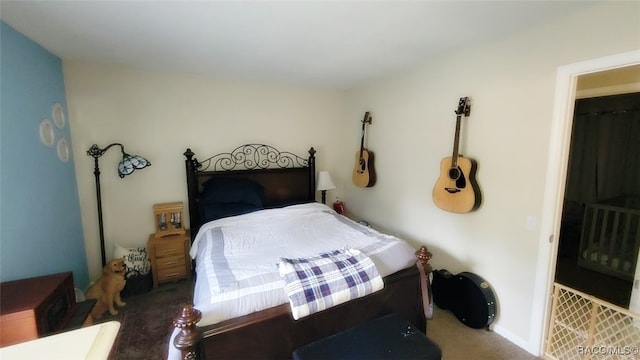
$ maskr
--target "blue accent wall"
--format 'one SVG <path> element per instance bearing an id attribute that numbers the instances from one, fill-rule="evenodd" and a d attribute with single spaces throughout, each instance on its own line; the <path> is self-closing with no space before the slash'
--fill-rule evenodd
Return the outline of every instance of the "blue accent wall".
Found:
<path id="1" fill-rule="evenodd" d="M 71 139 L 66 103 L 65 90 L 61 59 L 18 32 L 1 21 L 0 36 L 0 276 L 1 282 L 72 270 L 76 287 L 83 289 L 88 286 L 89 281 Z M 69 160 L 65 163 L 59 159 L 55 144 L 49 148 L 41 142 L 39 132 L 40 123 L 44 118 L 52 119 L 52 107 L 56 102 L 63 106 L 66 122 L 63 128 L 54 127 L 55 142 L 64 137 L 69 145 Z"/>

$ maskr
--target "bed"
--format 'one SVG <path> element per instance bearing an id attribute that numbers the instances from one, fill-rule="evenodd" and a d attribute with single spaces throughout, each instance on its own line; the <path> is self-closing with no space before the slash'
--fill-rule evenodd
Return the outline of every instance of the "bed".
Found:
<path id="1" fill-rule="evenodd" d="M 579 266 L 629 281 L 633 281 L 640 247 L 640 196 L 622 196 L 604 201 L 586 204 L 583 218 L 578 260 Z"/>
<path id="2" fill-rule="evenodd" d="M 424 246 L 417 252 L 404 241 L 359 224 L 337 213 L 325 205 L 315 202 L 315 151 L 312 147 L 307 158 L 266 145 L 248 143 L 200 162 L 189 148 L 185 153 L 190 224 L 193 240 L 191 255 L 195 258 L 196 278 L 193 304 L 186 304 L 174 320 L 175 329 L 170 340 L 168 357 L 172 359 L 203 358 L 290 358 L 296 348 L 366 321 L 394 312 L 419 328 L 426 330 L 425 310 L 429 307 L 428 296 L 422 296 L 428 288 L 425 278 L 431 270 L 428 263 L 431 255 Z M 374 263 L 384 284 L 381 289 L 317 312 L 294 319 L 294 306 L 288 302 L 283 280 L 273 276 L 278 274 L 277 261 L 316 255 L 343 246 L 349 246 L 361 252 Z M 250 302 L 245 294 L 270 293 L 260 299 L 257 306 Z M 253 282 L 258 276 L 248 275 L 255 268 L 265 270 L 263 282 Z M 251 283 L 250 289 L 240 288 L 240 283 Z M 231 254 L 239 255 L 240 261 L 231 258 Z M 338 237 L 346 241 L 332 243 Z M 222 287 L 231 292 L 220 293 Z M 305 244 L 298 248 L 296 241 Z"/>

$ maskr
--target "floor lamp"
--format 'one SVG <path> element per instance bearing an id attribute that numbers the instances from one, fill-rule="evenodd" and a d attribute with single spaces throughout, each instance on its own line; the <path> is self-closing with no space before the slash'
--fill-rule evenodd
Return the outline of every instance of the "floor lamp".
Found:
<path id="1" fill-rule="evenodd" d="M 99 233 L 100 237 L 101 253 L 102 266 L 106 266 L 105 244 L 104 239 L 103 222 L 101 196 L 100 179 L 99 158 L 107 152 L 111 148 L 118 145 L 122 154 L 122 159 L 118 164 L 118 174 L 120 178 L 122 178 L 133 173 L 137 169 L 142 169 L 151 165 L 149 161 L 138 155 L 130 155 L 125 152 L 123 144 L 117 143 L 112 143 L 104 148 L 100 148 L 94 143 L 86 153 L 94 158 L 94 171 L 96 186 L 96 190 L 98 214 Z"/>
<path id="2" fill-rule="evenodd" d="M 326 191 L 331 189 L 335 189 L 336 187 L 334 184 L 328 171 L 320 171 L 318 175 L 317 184 L 317 190 L 321 191 L 322 203 L 326 205 Z"/>

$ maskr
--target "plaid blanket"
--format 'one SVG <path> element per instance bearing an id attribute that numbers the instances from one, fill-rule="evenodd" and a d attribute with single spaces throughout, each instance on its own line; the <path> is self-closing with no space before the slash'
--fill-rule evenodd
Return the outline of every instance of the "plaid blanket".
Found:
<path id="1" fill-rule="evenodd" d="M 285 282 L 285 289 L 291 308 L 294 319 L 298 319 L 311 314 L 368 294 L 378 291 L 384 287 L 383 281 L 371 259 L 356 249 L 345 249 L 332 251 L 308 258 L 289 259 L 280 257 L 279 266 L 279 271 Z"/>

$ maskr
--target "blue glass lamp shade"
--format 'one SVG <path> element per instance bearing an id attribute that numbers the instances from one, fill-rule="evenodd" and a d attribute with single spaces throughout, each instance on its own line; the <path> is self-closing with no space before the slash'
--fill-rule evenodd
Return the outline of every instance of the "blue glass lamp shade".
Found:
<path id="1" fill-rule="evenodd" d="M 128 175 L 129 175 L 138 169 L 142 169 L 151 165 L 151 163 L 146 159 L 138 155 L 130 155 L 123 152 L 123 159 L 119 162 L 118 167 L 118 173 L 121 179 Z"/>

